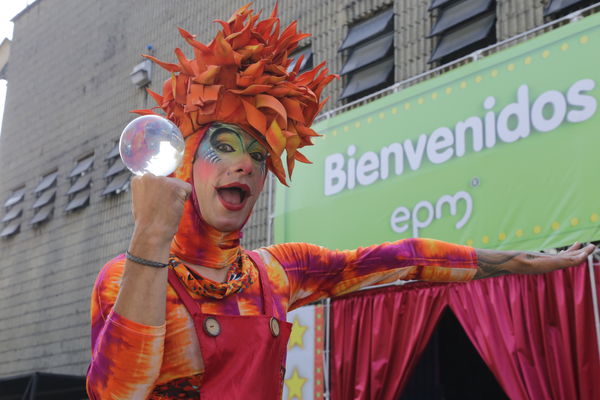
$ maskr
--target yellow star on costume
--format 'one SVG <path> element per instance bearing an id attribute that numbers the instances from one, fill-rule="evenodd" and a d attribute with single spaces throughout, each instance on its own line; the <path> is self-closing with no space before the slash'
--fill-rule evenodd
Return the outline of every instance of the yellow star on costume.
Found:
<path id="1" fill-rule="evenodd" d="M 292 400 L 295 396 L 298 400 L 302 400 L 302 388 L 305 383 L 308 379 L 307 378 L 303 378 L 299 376 L 297 368 L 294 368 L 292 375 L 289 379 L 285 380 L 285 384 L 288 389 L 288 393 L 287 400 Z"/>
<path id="2" fill-rule="evenodd" d="M 290 337 L 288 344 L 288 349 L 291 349 L 295 344 L 302 349 L 304 348 L 303 343 L 303 336 L 308 326 L 301 325 L 299 321 L 298 316 L 295 316 L 294 319 L 291 332 Z"/>

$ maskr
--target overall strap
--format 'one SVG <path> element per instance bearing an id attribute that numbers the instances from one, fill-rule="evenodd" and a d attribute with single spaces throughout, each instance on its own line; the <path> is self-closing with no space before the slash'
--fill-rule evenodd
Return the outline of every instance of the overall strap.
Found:
<path id="1" fill-rule="evenodd" d="M 264 312 L 265 315 L 273 317 L 275 313 L 273 305 L 273 300 L 271 286 L 268 277 L 265 265 L 262 259 L 258 253 L 254 251 L 244 250 L 244 251 L 250 258 L 254 263 L 258 269 L 263 298 L 263 302 Z"/>
<path id="2" fill-rule="evenodd" d="M 168 280 L 171 285 L 178 295 L 181 300 L 183 301 L 184 305 L 192 317 L 200 313 L 200 309 L 199 307 L 190 295 L 173 270 L 169 268 L 168 273 Z"/>

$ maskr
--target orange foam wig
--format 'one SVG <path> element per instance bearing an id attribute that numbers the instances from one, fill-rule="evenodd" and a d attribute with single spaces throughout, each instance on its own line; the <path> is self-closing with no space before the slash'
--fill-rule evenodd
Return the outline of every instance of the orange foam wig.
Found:
<path id="1" fill-rule="evenodd" d="M 149 110 L 135 110 L 139 115 L 155 114 L 154 109 L 161 108 L 168 118 L 178 126 L 185 139 L 202 130 L 207 124 L 217 121 L 235 124 L 245 129 L 269 150 L 268 167 L 283 184 L 287 184 L 283 160 L 284 152 L 287 176 L 291 177 L 295 161 L 311 163 L 298 149 L 312 144 L 312 138 L 319 135 L 309 127 L 327 100 L 320 101 L 322 89 L 337 76 L 330 74 L 324 62 L 308 72 L 298 74 L 302 60 L 298 59 L 292 71 L 287 71 L 293 60 L 289 56 L 296 48 L 299 42 L 310 35 L 297 32 L 297 21 L 281 31 L 276 5 L 270 17 L 259 21 L 260 13 L 256 14 L 246 5 L 235 12 L 228 21 L 216 20 L 222 27 L 210 44 L 205 45 L 195 40 L 194 36 L 179 27 L 180 34 L 193 49 L 195 58 L 189 60 L 178 47 L 175 52 L 179 63 L 165 63 L 151 56 L 147 57 L 171 73 L 171 77 L 165 81 L 161 95 L 147 89 L 159 106 Z"/>

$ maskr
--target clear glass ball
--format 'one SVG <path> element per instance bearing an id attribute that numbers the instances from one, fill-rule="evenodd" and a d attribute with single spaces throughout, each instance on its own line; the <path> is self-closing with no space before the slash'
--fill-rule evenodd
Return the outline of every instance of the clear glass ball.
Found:
<path id="1" fill-rule="evenodd" d="M 125 128 L 121 134 L 119 148 L 121 158 L 129 170 L 137 176 L 149 172 L 157 176 L 166 176 L 174 172 L 179 165 L 183 157 L 185 146 L 183 137 L 177 126 L 165 118 L 155 115 L 145 115 L 132 120 Z"/>

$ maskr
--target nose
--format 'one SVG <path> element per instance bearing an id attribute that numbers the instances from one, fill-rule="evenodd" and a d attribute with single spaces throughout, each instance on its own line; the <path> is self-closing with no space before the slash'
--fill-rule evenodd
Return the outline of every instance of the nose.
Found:
<path id="1" fill-rule="evenodd" d="M 252 175 L 254 166 L 252 160 L 249 154 L 241 154 L 235 161 L 231 166 L 230 171 L 237 174 L 246 175 Z"/>

